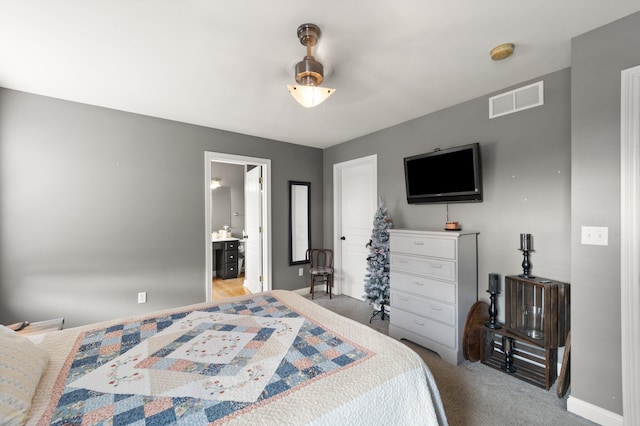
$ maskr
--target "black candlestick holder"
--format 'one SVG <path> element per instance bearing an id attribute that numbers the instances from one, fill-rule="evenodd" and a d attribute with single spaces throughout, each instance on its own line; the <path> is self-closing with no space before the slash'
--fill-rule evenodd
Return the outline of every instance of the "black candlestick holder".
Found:
<path id="1" fill-rule="evenodd" d="M 505 364 L 501 365 L 501 369 L 509 373 L 515 373 L 517 369 L 513 364 L 514 341 L 511 337 L 503 336 L 502 339 L 502 349 L 505 355 Z"/>
<path id="2" fill-rule="evenodd" d="M 518 249 L 523 252 L 523 256 L 524 258 L 522 264 L 523 272 L 524 273 L 519 275 L 519 277 L 528 278 L 535 278 L 535 276 L 530 275 L 531 266 L 532 266 L 529 260 L 529 252 L 534 250 L 524 249 Z"/>
<path id="3" fill-rule="evenodd" d="M 496 295 L 501 293 L 496 291 L 486 290 L 490 295 L 489 317 L 489 321 L 485 322 L 485 326 L 494 329 L 498 329 L 502 328 L 500 324 L 496 321 L 497 314 Z"/>

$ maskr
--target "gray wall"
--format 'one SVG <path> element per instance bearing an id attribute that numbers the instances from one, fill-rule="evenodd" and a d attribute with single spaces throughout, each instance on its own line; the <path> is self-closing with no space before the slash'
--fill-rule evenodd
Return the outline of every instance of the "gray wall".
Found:
<path id="1" fill-rule="evenodd" d="M 312 210 L 322 211 L 322 154 L 321 150 L 49 98 L 0 88 L 0 324 L 27 319 L 33 321 L 64 315 L 69 326 L 204 301 L 205 297 L 205 253 L 204 152 L 212 151 L 272 159 L 273 287 L 283 289 L 295 289 L 306 286 L 306 277 L 298 278 L 297 267 L 289 267 L 287 234 L 288 180 L 303 180 L 312 182 Z M 314 214 L 312 232 L 315 241 L 320 241 L 323 234 L 321 216 Z M 148 304 L 137 304 L 138 291 L 148 291 Z"/>
<path id="2" fill-rule="evenodd" d="M 621 70 L 640 65 L 640 12 L 575 38 L 572 42 L 572 205 L 571 274 L 573 283 L 572 294 L 572 349 L 576 355 L 572 357 L 572 395 L 579 399 L 622 415 L 622 385 L 620 359 L 621 344 L 620 325 L 621 294 L 620 287 L 620 106 Z M 581 226 L 608 226 L 609 246 L 580 245 Z"/>
<path id="3" fill-rule="evenodd" d="M 407 156 L 480 141 L 483 173 L 484 202 L 480 203 L 450 203 L 450 219 L 459 221 L 465 230 L 478 230 L 479 298 L 487 300 L 488 273 L 496 272 L 502 276 L 521 273 L 522 254 L 518 250 L 520 233 L 533 233 L 535 253 L 530 254 L 533 274 L 569 282 L 570 275 L 570 71 L 565 69 L 522 84 L 544 80 L 545 105 L 490 120 L 488 116 L 488 95 L 325 150 L 324 163 L 325 213 L 325 243 L 332 244 L 333 215 L 332 168 L 335 163 L 373 154 L 378 154 L 378 190 L 384 197 L 396 228 L 443 229 L 446 219 L 446 204 L 407 204 L 404 183 L 403 158 Z M 499 316 L 503 319 L 503 297 L 499 295 Z"/>

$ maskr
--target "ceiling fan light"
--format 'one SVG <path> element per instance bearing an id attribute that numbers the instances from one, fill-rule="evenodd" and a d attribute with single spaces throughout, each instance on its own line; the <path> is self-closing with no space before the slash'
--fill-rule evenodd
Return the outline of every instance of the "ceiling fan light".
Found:
<path id="1" fill-rule="evenodd" d="M 324 80 L 324 70 L 323 66 L 320 62 L 316 61 L 312 54 L 312 48 L 317 42 L 321 34 L 320 28 L 314 24 L 307 23 L 299 26 L 297 32 L 298 38 L 301 44 L 307 47 L 307 53 L 303 60 L 297 63 L 295 67 L 295 78 L 298 85 L 287 85 L 288 89 L 292 96 L 298 103 L 306 108 L 314 107 L 323 102 L 335 92 L 335 89 L 320 87 Z"/>
<path id="2" fill-rule="evenodd" d="M 288 89 L 292 96 L 298 103 L 306 108 L 314 107 L 322 103 L 334 93 L 335 89 L 325 87 L 301 85 L 287 85 Z"/>

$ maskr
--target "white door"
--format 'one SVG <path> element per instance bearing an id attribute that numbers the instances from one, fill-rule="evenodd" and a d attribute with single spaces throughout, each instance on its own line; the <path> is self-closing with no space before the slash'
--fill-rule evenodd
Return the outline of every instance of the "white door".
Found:
<path id="1" fill-rule="evenodd" d="M 253 293 L 258 293 L 262 291 L 262 245 L 263 247 L 262 219 L 261 186 L 262 170 L 262 166 L 257 166 L 247 172 L 245 178 L 245 229 L 247 236 L 245 242 L 245 279 L 244 286 Z"/>
<path id="2" fill-rule="evenodd" d="M 366 273 L 366 259 L 369 254 L 369 250 L 366 246 L 371 237 L 377 197 L 377 155 L 371 156 L 334 165 L 334 221 L 335 231 L 334 246 L 336 254 L 335 264 L 336 268 L 335 280 L 338 288 L 341 293 L 357 299 L 364 300 L 364 277 Z"/>

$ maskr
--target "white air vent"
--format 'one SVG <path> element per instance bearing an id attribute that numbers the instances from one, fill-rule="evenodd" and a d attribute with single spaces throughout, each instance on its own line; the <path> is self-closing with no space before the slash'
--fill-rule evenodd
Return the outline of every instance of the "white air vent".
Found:
<path id="1" fill-rule="evenodd" d="M 542 105 L 544 104 L 543 87 L 543 80 L 539 82 L 491 97 L 489 100 L 489 119 Z"/>

